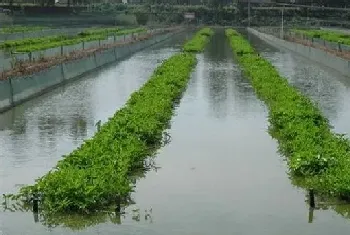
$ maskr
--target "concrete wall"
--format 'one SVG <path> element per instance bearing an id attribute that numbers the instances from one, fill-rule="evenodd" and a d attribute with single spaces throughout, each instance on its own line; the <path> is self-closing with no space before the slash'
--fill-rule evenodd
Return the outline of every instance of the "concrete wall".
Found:
<path id="1" fill-rule="evenodd" d="M 57 85 L 63 81 L 63 75 L 61 65 L 57 65 L 48 69 L 32 75 L 30 76 L 20 77 L 11 79 L 11 82 L 13 94 L 13 103 L 15 104 L 20 102 L 28 98 L 41 93 L 46 89 L 53 86 Z"/>
<path id="2" fill-rule="evenodd" d="M 54 56 L 58 56 L 71 53 L 72 52 L 84 49 L 89 49 L 99 47 L 99 46 L 111 44 L 116 42 L 120 42 L 132 37 L 132 34 L 126 35 L 116 35 L 110 36 L 104 40 L 98 40 L 78 43 L 73 45 L 69 45 L 50 48 L 43 50 L 34 51 L 30 53 L 26 52 L 14 52 L 13 57 L 0 58 L 0 71 L 8 70 L 12 68 L 11 62 L 15 60 L 20 61 L 33 60 L 37 60 L 41 58 L 49 58 Z M 149 31 L 145 32 L 134 33 L 135 36 L 139 36 L 145 34 L 150 33 L 150 29 Z M 1 40 L 1 33 L 0 38 Z"/>
<path id="3" fill-rule="evenodd" d="M 4 81 L 0 81 L 0 112 L 7 110 L 16 105 L 24 102 L 32 98 L 40 95 L 61 84 L 74 79 L 103 66 L 110 64 L 114 62 L 152 45 L 165 40 L 172 36 L 175 33 L 169 33 L 162 35 L 157 35 L 147 40 L 112 48 L 99 52 L 95 53 L 89 57 L 63 63 L 39 72 L 32 75 L 20 77 L 12 78 Z"/>
<path id="4" fill-rule="evenodd" d="M 282 48 L 293 51 L 302 56 L 317 62 L 323 65 L 336 70 L 345 76 L 350 76 L 350 61 L 344 59 L 336 56 L 323 50 L 307 46 L 300 44 L 287 41 L 274 37 L 274 36 L 259 32 L 256 30 L 248 27 L 248 31 L 273 46 Z"/>
<path id="5" fill-rule="evenodd" d="M 0 80 L 0 107 L 6 107 L 11 106 L 12 102 L 12 90 L 10 82 L 10 80 L 3 80 L 5 81 Z"/>
<path id="6" fill-rule="evenodd" d="M 97 68 L 95 57 L 94 53 L 93 55 L 89 56 L 89 57 L 77 60 L 62 64 L 63 74 L 63 78 L 66 80 L 68 80 L 79 76 L 89 71 Z"/>

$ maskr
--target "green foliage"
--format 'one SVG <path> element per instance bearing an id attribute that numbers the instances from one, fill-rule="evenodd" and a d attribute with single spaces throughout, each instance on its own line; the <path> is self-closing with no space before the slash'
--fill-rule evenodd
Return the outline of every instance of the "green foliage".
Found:
<path id="1" fill-rule="evenodd" d="M 52 36 L 40 38 L 31 38 L 19 40 L 6 41 L 0 44 L 0 48 L 9 48 L 14 49 L 18 52 L 29 52 L 47 49 L 57 47 L 77 44 L 86 41 L 102 40 L 106 39 L 108 35 L 121 35 L 142 32 L 147 29 L 141 28 L 129 29 L 121 30 L 118 28 L 104 28 L 102 29 L 96 29 L 84 31 L 79 34 L 75 36 L 68 36 L 62 35 L 56 36 Z"/>
<path id="2" fill-rule="evenodd" d="M 308 37 L 313 38 L 320 38 L 330 42 L 334 42 L 343 44 L 350 45 L 350 34 L 346 34 L 332 31 L 326 30 L 318 30 L 300 29 L 293 29 L 290 31 L 297 33 L 302 34 Z"/>
<path id="3" fill-rule="evenodd" d="M 146 25 L 149 19 L 149 15 L 146 13 L 139 12 L 135 12 L 136 20 L 139 25 Z"/>
<path id="4" fill-rule="evenodd" d="M 267 60 L 262 58 L 255 53 L 251 53 L 253 49 L 245 39 L 236 32 L 229 30 L 226 32 L 229 39 L 233 50 L 246 75 L 250 80 L 257 94 L 268 106 L 269 112 L 270 132 L 272 136 L 278 140 L 280 149 L 288 158 L 288 164 L 292 174 L 296 177 L 302 176 L 305 179 L 303 185 L 309 188 L 314 188 L 320 192 L 325 192 L 334 194 L 338 196 L 350 197 L 350 145 L 349 140 L 340 135 L 332 133 L 327 119 L 323 117 L 319 109 L 306 97 L 300 93 L 297 89 L 290 85 L 286 79 L 280 76 L 274 67 Z M 249 53 L 241 53 L 244 52 L 249 51 Z"/>
<path id="5" fill-rule="evenodd" d="M 82 146 L 60 160 L 54 169 L 39 179 L 34 186 L 22 187 L 20 195 L 28 197 L 34 192 L 40 192 L 43 196 L 42 207 L 48 211 L 54 213 L 61 212 L 90 212 L 107 207 L 115 202 L 118 195 L 125 196 L 133 189 L 129 176 L 132 171 L 143 166 L 143 161 L 152 154 L 162 140 L 163 130 L 167 128 L 173 113 L 174 104 L 183 92 L 189 79 L 191 71 L 196 61 L 195 54 L 185 52 L 172 56 L 156 69 L 149 81 L 138 91 L 132 94 L 126 105 L 122 108 L 102 126 L 92 139 L 86 140 Z"/>
<path id="6" fill-rule="evenodd" d="M 204 28 L 199 31 L 196 34 L 192 39 L 185 43 L 183 50 L 186 52 L 200 52 L 202 51 L 209 40 L 209 39 L 213 34 L 214 33 L 212 29 L 208 28 Z"/>
<path id="7" fill-rule="evenodd" d="M 44 44 L 38 44 L 38 43 L 20 46 L 16 47 L 16 52 L 30 52 L 48 49 L 63 46 L 78 44 L 78 43 L 97 40 L 102 40 L 106 38 L 106 36 L 104 35 L 91 35 L 93 36 L 75 37 L 71 38 L 67 37 L 63 37 L 63 39 L 61 40 L 57 40 L 49 41 Z"/>
<path id="8" fill-rule="evenodd" d="M 37 31 L 45 29 L 47 29 L 47 27 L 37 26 L 11 26 L 9 27 L 4 27 L 0 29 L 0 33 L 4 33 L 8 34 L 13 33 L 28 32 Z"/>
<path id="9" fill-rule="evenodd" d="M 144 28 L 125 29 L 121 29 L 117 27 L 111 27 L 111 28 L 93 29 L 87 30 L 80 33 L 80 35 L 113 35 L 113 34 L 117 35 L 121 35 L 134 33 L 143 32 L 147 30 Z"/>
<path id="10" fill-rule="evenodd" d="M 17 40 L 9 40 L 2 43 L 0 43 L 0 48 L 4 48 L 7 49 L 11 48 L 15 48 L 19 46 L 29 45 L 36 44 L 44 44 L 50 42 L 61 41 L 66 39 L 69 37 L 58 35 L 60 36 L 51 36 L 40 38 L 29 38 Z"/>
<path id="11" fill-rule="evenodd" d="M 241 55 L 243 54 L 247 54 L 254 53 L 255 51 L 250 45 L 239 33 L 232 29 L 227 29 L 225 32 L 227 37 L 231 39 L 230 40 L 231 45 L 235 47 L 236 53 Z"/>

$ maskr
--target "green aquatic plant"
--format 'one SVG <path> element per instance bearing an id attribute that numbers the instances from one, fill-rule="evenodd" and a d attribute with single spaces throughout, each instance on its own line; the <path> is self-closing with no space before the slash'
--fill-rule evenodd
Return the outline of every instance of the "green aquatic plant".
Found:
<path id="1" fill-rule="evenodd" d="M 291 32 L 298 33 L 310 38 L 320 38 L 327 41 L 332 42 L 339 43 L 347 45 L 350 45 L 350 34 L 341 33 L 339 32 L 335 32 L 330 30 L 310 29 L 292 29 Z"/>
<path id="2" fill-rule="evenodd" d="M 83 33 L 73 36 L 60 35 L 56 36 L 51 36 L 40 38 L 30 38 L 18 40 L 11 40 L 0 43 L 0 48 L 16 50 L 14 51 L 19 52 L 30 52 L 52 48 L 63 46 L 78 44 L 82 42 L 92 41 L 99 40 L 106 40 L 108 35 L 125 35 L 135 33 L 143 32 L 147 29 L 142 28 L 128 29 L 122 30 L 116 29 L 116 31 L 111 31 L 111 28 L 96 30 L 85 31 Z"/>
<path id="3" fill-rule="evenodd" d="M 80 33 L 80 35 L 107 35 L 105 34 L 111 35 L 115 34 L 116 35 L 121 35 L 134 33 L 143 32 L 147 30 L 144 28 L 125 29 L 121 29 L 118 27 L 112 27 L 110 28 L 94 29 L 86 30 Z"/>
<path id="4" fill-rule="evenodd" d="M 92 33 L 84 35 L 79 35 L 72 37 L 67 37 L 66 39 L 54 41 L 47 42 L 46 44 L 38 44 L 38 43 L 20 46 L 19 45 L 16 49 L 17 52 L 30 52 L 52 48 L 63 46 L 78 44 L 84 42 L 102 40 L 106 40 L 108 35 L 112 35 L 108 31 L 104 32 L 97 31 L 96 33 Z M 141 28 L 135 28 L 137 29 L 132 29 L 122 30 L 115 32 L 112 34 L 118 35 L 125 35 L 135 33 L 143 32 L 145 30 Z"/>
<path id="5" fill-rule="evenodd" d="M 328 121 L 322 114 L 318 108 L 311 100 L 299 92 L 296 88 L 289 84 L 287 80 L 279 75 L 277 71 L 270 62 L 255 53 L 240 53 L 251 47 L 248 41 L 236 32 L 232 33 L 233 29 L 228 29 L 226 33 L 232 47 L 233 51 L 245 74 L 246 74 L 260 99 L 265 102 L 269 110 L 270 134 L 278 140 L 280 150 L 287 158 L 288 164 L 292 175 L 296 177 L 303 177 L 303 186 L 309 188 L 313 188 L 319 192 L 350 198 L 350 145 L 349 140 L 342 135 L 333 133 Z"/>
<path id="6" fill-rule="evenodd" d="M 8 27 L 4 27 L 0 29 L 0 33 L 5 34 L 16 33 L 27 32 L 40 31 L 38 30 L 48 29 L 48 27 L 40 26 L 12 26 Z"/>
<path id="7" fill-rule="evenodd" d="M 32 52 L 52 48 L 77 44 L 84 42 L 100 40 L 102 40 L 106 39 L 106 35 L 90 35 L 92 36 L 78 37 L 71 37 L 73 38 L 67 37 L 63 37 L 62 40 L 56 40 L 48 41 L 44 44 L 35 43 L 33 44 L 29 44 L 18 46 L 15 48 L 16 52 Z"/>
<path id="8" fill-rule="evenodd" d="M 132 184 L 129 175 L 136 169 L 142 168 L 145 159 L 154 153 L 155 149 L 162 143 L 163 132 L 168 126 L 174 110 L 174 106 L 185 89 L 192 70 L 196 62 L 196 56 L 192 53 L 183 52 L 175 55 L 162 63 L 154 72 L 152 76 L 141 89 L 133 93 L 123 108 L 116 112 L 107 122 L 100 126 L 99 130 L 91 139 L 87 140 L 78 148 L 58 162 L 55 168 L 37 180 L 35 185 L 22 187 L 19 196 L 30 197 L 35 191 L 43 195 L 42 206 L 45 210 L 53 213 L 64 212 L 92 212 L 109 206 L 117 201 L 119 197 L 124 197 L 132 191 Z"/>
<path id="9" fill-rule="evenodd" d="M 183 48 L 184 51 L 187 52 L 201 52 L 204 48 L 204 47 L 207 43 L 209 39 L 213 34 L 214 33 L 212 29 L 208 28 L 203 28 L 195 34 L 194 38 L 193 38 L 187 42 L 185 44 Z"/>
<path id="10" fill-rule="evenodd" d="M 4 42 L 0 43 L 0 48 L 4 49 L 15 48 L 21 46 L 36 44 L 41 44 L 53 42 L 60 41 L 68 39 L 68 37 L 67 36 L 59 35 L 57 36 L 49 36 L 41 38 L 30 38 L 15 40 L 8 40 Z"/>

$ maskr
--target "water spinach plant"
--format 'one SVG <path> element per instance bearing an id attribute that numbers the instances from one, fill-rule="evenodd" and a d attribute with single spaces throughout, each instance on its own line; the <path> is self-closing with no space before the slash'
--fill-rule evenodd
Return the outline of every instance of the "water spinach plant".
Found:
<path id="1" fill-rule="evenodd" d="M 320 38 L 327 41 L 332 42 L 339 43 L 347 45 L 350 45 L 350 34 L 349 34 L 327 30 L 313 29 L 315 30 L 305 29 L 292 29 L 291 32 L 292 32 L 304 35 L 310 38 Z"/>
<path id="2" fill-rule="evenodd" d="M 48 27 L 40 26 L 12 26 L 8 27 L 4 27 L 0 29 L 0 33 L 3 34 L 19 33 L 26 32 L 40 31 L 41 30 L 48 29 Z"/>
<path id="3" fill-rule="evenodd" d="M 118 111 L 107 122 L 100 126 L 99 130 L 91 139 L 87 140 L 77 149 L 62 158 L 55 168 L 42 177 L 38 179 L 34 185 L 22 187 L 19 195 L 29 199 L 35 193 L 42 194 L 42 208 L 52 213 L 63 212 L 89 212 L 98 210 L 111 205 L 120 197 L 127 196 L 132 190 L 132 184 L 129 176 L 133 170 L 143 167 L 144 160 L 152 154 L 162 141 L 163 132 L 168 126 L 174 110 L 174 105 L 185 89 L 196 60 L 195 53 L 181 52 L 164 61 L 155 71 L 147 83 L 139 90 L 131 95 L 125 106 Z"/>
<path id="4" fill-rule="evenodd" d="M 17 52 L 29 52 L 47 49 L 57 47 L 77 44 L 83 42 L 98 40 L 102 40 L 106 39 L 108 35 L 125 35 L 135 33 L 143 32 L 147 29 L 141 28 L 119 30 L 119 28 L 111 29 L 110 27 L 105 29 L 93 30 L 89 30 L 82 32 L 77 35 L 73 36 L 61 35 L 55 36 L 51 36 L 40 38 L 30 38 L 18 40 L 11 40 L 0 43 L 0 48 L 15 50 Z"/>
<path id="5" fill-rule="evenodd" d="M 80 33 L 82 35 L 115 35 L 122 35 L 126 34 L 137 33 L 146 31 L 146 29 L 144 28 L 123 29 L 121 29 L 117 27 L 112 27 L 110 28 L 94 29 L 86 30 Z"/>
<path id="6" fill-rule="evenodd" d="M 212 36 L 214 32 L 209 28 L 204 28 L 200 30 L 199 30 L 192 39 L 185 43 L 183 50 L 186 52 L 199 52 L 203 50 L 204 49 L 204 45 L 206 45 L 208 41 L 210 36 Z"/>
<path id="7" fill-rule="evenodd" d="M 303 186 L 314 189 L 321 193 L 329 194 L 344 197 L 350 197 L 350 144 L 348 139 L 341 135 L 332 132 L 331 128 L 328 121 L 321 113 L 317 106 L 308 98 L 299 92 L 295 87 L 291 86 L 285 78 L 281 77 L 272 64 L 255 52 L 254 48 L 236 31 L 228 29 L 226 33 L 236 57 L 244 72 L 250 81 L 257 94 L 266 104 L 269 110 L 270 134 L 278 140 L 280 149 L 287 159 L 291 175 L 303 178 Z"/>

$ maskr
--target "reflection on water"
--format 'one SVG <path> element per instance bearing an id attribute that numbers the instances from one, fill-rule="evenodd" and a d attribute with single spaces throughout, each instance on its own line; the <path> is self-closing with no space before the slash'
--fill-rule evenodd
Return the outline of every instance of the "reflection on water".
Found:
<path id="1" fill-rule="evenodd" d="M 216 117 L 224 119 L 228 116 L 230 111 L 234 111 L 236 115 L 247 114 L 247 112 L 252 115 L 254 114 L 249 112 L 249 108 L 253 107 L 260 104 L 259 100 L 257 103 L 253 88 L 249 85 L 249 81 L 243 77 L 238 66 L 232 62 L 232 53 L 230 49 L 222 45 L 224 43 L 228 43 L 224 40 L 225 36 L 223 31 L 218 31 L 205 51 L 202 59 L 205 64 L 205 74 L 201 73 L 199 77 L 206 77 L 206 89 L 208 101 L 212 110 L 210 113 Z M 238 100 L 233 106 L 232 100 Z"/>
<path id="2" fill-rule="evenodd" d="M 12 201 L 10 197 L 6 196 L 3 197 L 1 203 L 3 212 L 20 213 L 33 214 L 34 223 L 39 223 L 51 230 L 57 227 L 64 227 L 74 231 L 83 230 L 96 225 L 103 223 L 121 224 L 126 220 L 131 218 L 133 221 L 140 222 L 141 220 L 149 223 L 153 223 L 152 211 L 152 207 L 144 210 L 139 209 L 130 194 L 123 200 L 121 207 L 121 211 L 119 211 L 114 207 L 112 205 L 110 209 L 86 215 L 76 214 L 54 215 L 46 214 L 42 211 L 39 210 L 39 213 L 34 213 L 31 205 L 17 201 Z M 152 171 L 156 172 L 159 168 L 156 163 L 153 157 L 145 160 L 144 167 L 134 171 L 131 176 L 134 185 L 145 176 L 147 172 Z"/>

